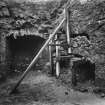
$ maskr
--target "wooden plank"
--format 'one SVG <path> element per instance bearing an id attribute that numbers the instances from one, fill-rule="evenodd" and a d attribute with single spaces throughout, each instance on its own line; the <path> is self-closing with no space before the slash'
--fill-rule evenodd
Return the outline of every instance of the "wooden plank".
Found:
<path id="1" fill-rule="evenodd" d="M 66 9 L 66 17 L 67 21 L 66 19 L 67 23 L 67 31 L 66 29 L 67 33 L 67 41 L 69 46 L 70 46 L 70 27 L 69 20 L 70 16 L 68 15 L 70 15 L 68 9 Z M 71 53 L 71 48 L 69 47 L 68 49 L 68 53 Z"/>
<path id="2" fill-rule="evenodd" d="M 52 52 L 52 46 L 49 46 L 49 58 L 50 66 L 51 74 L 54 75 L 54 71 L 53 64 L 53 59 L 52 55 L 53 57 Z M 49 44 L 52 44 L 52 40 L 51 40 Z"/>
<path id="3" fill-rule="evenodd" d="M 59 77 L 60 71 L 60 70 L 59 57 L 59 47 L 61 46 L 56 46 L 56 76 Z M 56 44 L 60 44 L 58 38 L 57 34 L 56 36 L 56 40 L 57 38 L 56 43 Z"/>
<path id="4" fill-rule="evenodd" d="M 49 46 L 68 46 L 68 44 L 49 44 Z"/>

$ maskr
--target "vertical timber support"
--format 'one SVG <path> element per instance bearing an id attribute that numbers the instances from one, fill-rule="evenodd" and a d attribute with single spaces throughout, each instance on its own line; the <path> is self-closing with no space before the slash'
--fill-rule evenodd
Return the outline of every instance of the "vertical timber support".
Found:
<path id="1" fill-rule="evenodd" d="M 60 69 L 59 56 L 59 47 L 61 46 L 56 46 L 56 75 L 58 78 L 60 73 Z M 56 45 L 60 44 L 59 40 L 59 36 L 57 34 L 56 36 Z"/>
<path id="2" fill-rule="evenodd" d="M 51 74 L 54 75 L 54 71 L 53 64 L 53 59 L 52 50 L 52 46 L 50 44 L 49 49 L 49 58 L 50 66 Z M 48 43 L 51 44 L 52 44 L 52 40 Z"/>
<path id="3" fill-rule="evenodd" d="M 65 10 L 66 18 L 67 25 L 66 23 L 67 27 L 66 25 L 67 29 L 66 27 L 67 37 L 67 41 L 68 45 L 70 46 L 70 26 L 69 22 L 70 16 L 68 8 Z M 71 53 L 71 49 L 69 46 L 68 50 L 68 53 Z"/>
<path id="4" fill-rule="evenodd" d="M 6 39 L 4 34 L 1 34 L 0 37 L 0 61 L 3 65 L 5 63 L 6 59 L 6 54 L 7 56 L 6 51 Z"/>
<path id="5" fill-rule="evenodd" d="M 0 33 L 0 69 L 1 71 L 0 72 L 6 74 L 7 71 L 6 71 L 8 67 L 7 66 L 7 61 L 6 63 L 7 59 L 7 51 L 6 47 L 7 47 L 5 34 L 1 32 Z"/>

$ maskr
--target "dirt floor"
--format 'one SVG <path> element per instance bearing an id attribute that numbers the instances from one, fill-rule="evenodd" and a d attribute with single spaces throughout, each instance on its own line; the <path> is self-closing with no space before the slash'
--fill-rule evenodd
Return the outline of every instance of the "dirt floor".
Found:
<path id="1" fill-rule="evenodd" d="M 5 83 L 3 83 L 0 87 L 0 105 L 105 105 L 105 98 L 100 97 L 100 96 L 95 94 L 91 92 L 83 92 L 77 91 L 67 87 L 66 85 L 62 84 L 59 80 L 54 77 L 48 76 L 48 75 L 41 72 L 33 72 L 33 71 L 29 73 L 21 84 L 18 89 L 20 91 L 16 94 L 9 95 L 9 93 L 13 87 L 16 83 L 19 78 L 20 77 L 15 77 L 14 79 L 10 79 Z"/>

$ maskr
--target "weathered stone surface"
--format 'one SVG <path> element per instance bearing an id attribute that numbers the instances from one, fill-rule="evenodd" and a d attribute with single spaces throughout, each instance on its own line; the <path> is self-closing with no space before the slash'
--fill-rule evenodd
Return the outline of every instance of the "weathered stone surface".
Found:
<path id="1" fill-rule="evenodd" d="M 101 72 L 99 73 L 99 72 L 95 74 L 101 74 L 103 75 L 103 73 L 105 70 L 104 65 L 105 65 L 104 61 L 105 63 L 105 46 L 104 48 L 105 40 L 105 34 L 104 36 L 105 30 L 104 32 L 105 22 L 104 18 L 105 10 L 105 2 L 104 0 L 100 1 L 101 0 L 93 1 L 95 0 L 90 0 L 85 3 L 81 4 L 81 2 L 74 1 L 71 10 L 70 8 L 71 13 L 70 24 L 71 22 L 72 32 L 75 33 L 80 33 L 84 32 L 88 33 L 88 34 L 90 38 L 90 45 L 87 47 L 82 47 L 83 46 L 87 43 L 85 40 L 85 42 L 80 44 L 81 46 L 81 47 L 76 45 L 79 43 L 77 42 L 84 42 L 83 41 L 79 41 L 78 38 L 79 37 L 74 38 L 78 40 L 76 43 L 76 40 L 75 42 L 74 40 L 75 44 L 73 44 L 78 47 L 73 49 L 74 52 L 79 53 L 83 55 L 88 57 L 96 63 L 97 67 L 96 70 Z"/>

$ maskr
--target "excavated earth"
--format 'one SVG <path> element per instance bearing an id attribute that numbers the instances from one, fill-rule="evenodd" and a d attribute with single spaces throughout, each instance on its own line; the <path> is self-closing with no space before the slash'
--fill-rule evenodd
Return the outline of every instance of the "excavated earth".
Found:
<path id="1" fill-rule="evenodd" d="M 50 75 L 43 73 L 39 71 L 38 72 L 32 71 L 26 76 L 26 77 L 19 87 L 18 88 L 18 92 L 10 95 L 9 93 L 17 82 L 20 77 L 21 76 L 18 76 L 14 78 L 10 79 L 6 82 L 1 85 L 0 88 L 0 105 L 105 105 L 105 99 L 101 97 L 99 96 L 101 95 L 96 95 L 95 93 L 90 91 L 86 92 L 82 92 L 78 91 L 75 90 L 70 87 L 69 87 L 61 82 L 60 80 L 55 78 L 56 77 L 51 77 Z"/>

